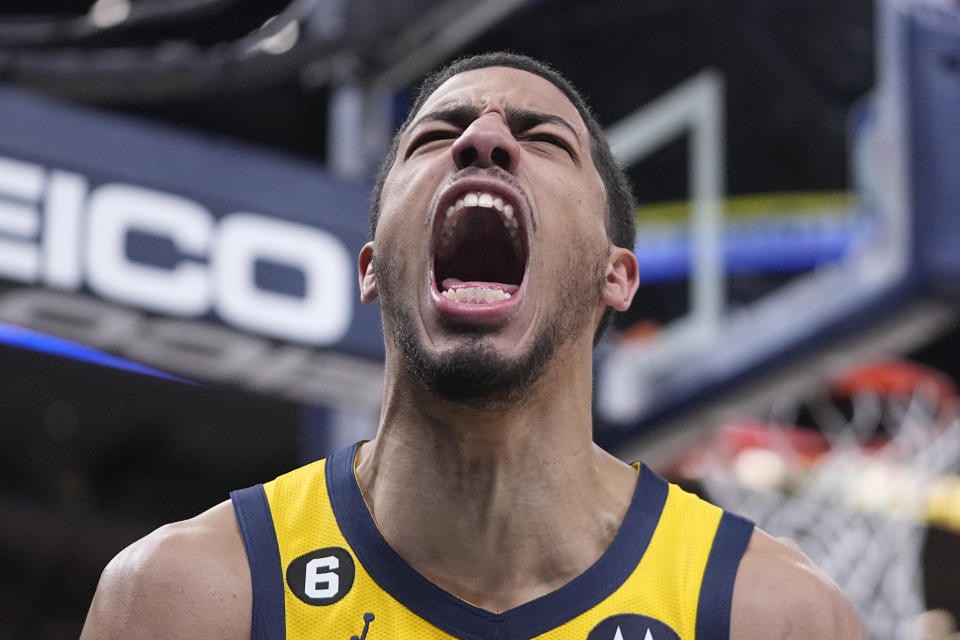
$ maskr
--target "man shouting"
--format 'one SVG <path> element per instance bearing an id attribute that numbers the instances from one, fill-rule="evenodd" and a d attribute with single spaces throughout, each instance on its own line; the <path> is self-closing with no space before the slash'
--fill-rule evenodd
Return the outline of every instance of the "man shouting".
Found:
<path id="1" fill-rule="evenodd" d="M 371 239 L 358 256 L 360 295 L 364 302 L 380 301 L 386 342 L 385 385 L 377 437 L 261 485 L 233 493 L 230 500 L 191 520 L 163 527 L 119 554 L 106 568 L 90 611 L 83 638 L 169 638 L 419 640 L 654 640 L 863 638 L 859 623 L 843 596 L 803 555 L 771 539 L 748 522 L 669 485 L 641 464 L 626 465 L 591 442 L 592 348 L 611 310 L 626 310 L 638 286 L 632 199 L 594 117 L 578 93 L 555 71 L 524 56 L 489 54 L 459 61 L 428 78 L 380 173 L 372 198 Z"/>

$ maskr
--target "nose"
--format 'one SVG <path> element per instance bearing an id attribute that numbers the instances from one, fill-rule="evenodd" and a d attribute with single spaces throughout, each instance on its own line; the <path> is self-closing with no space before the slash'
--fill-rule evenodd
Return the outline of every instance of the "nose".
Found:
<path id="1" fill-rule="evenodd" d="M 511 173 L 515 172 L 519 158 L 520 147 L 509 128 L 497 113 L 488 113 L 473 121 L 451 147 L 454 162 L 458 169 L 474 166 L 484 168 L 497 166 Z"/>

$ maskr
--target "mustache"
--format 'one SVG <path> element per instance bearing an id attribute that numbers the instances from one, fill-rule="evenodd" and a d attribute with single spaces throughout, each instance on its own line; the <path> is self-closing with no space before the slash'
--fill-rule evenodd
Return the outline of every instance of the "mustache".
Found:
<path id="1" fill-rule="evenodd" d="M 523 193 L 524 191 L 514 175 L 507 171 L 496 165 L 488 167 L 478 167 L 472 165 L 459 170 L 448 179 L 444 185 L 446 187 L 461 179 L 481 176 L 479 177 L 493 178 L 504 182 Z"/>

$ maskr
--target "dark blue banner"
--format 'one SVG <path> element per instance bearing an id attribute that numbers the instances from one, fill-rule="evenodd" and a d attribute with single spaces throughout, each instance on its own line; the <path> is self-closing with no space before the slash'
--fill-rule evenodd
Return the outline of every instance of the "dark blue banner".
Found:
<path id="1" fill-rule="evenodd" d="M 191 378 L 239 383 L 263 390 L 289 386 L 292 377 L 312 377 L 303 372 L 343 370 L 341 357 L 382 358 L 383 346 L 377 307 L 359 304 L 355 259 L 366 238 L 369 185 L 346 183 L 305 162 L 98 111 L 60 104 L 16 91 L 0 90 L 0 321 L 45 332 Z"/>

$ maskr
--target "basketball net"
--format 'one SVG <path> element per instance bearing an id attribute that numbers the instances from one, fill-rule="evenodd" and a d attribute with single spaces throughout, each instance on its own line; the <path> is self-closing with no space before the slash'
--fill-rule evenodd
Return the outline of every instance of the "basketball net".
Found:
<path id="1" fill-rule="evenodd" d="M 909 363 L 896 362 L 864 366 L 836 379 L 823 395 L 792 406 L 772 407 L 767 422 L 770 438 L 766 447 L 739 450 L 730 464 L 713 465 L 699 478 L 710 498 L 722 506 L 750 517 L 771 535 L 789 538 L 841 588 L 856 609 L 869 638 L 899 640 L 932 638 L 915 627 L 924 606 L 921 557 L 931 492 L 939 479 L 960 469 L 960 420 L 955 389 L 941 374 Z M 805 451 L 782 425 L 798 424 L 801 412 L 813 422 L 828 444 L 819 455 Z M 839 394 L 849 406 L 844 412 L 836 401 Z"/>

